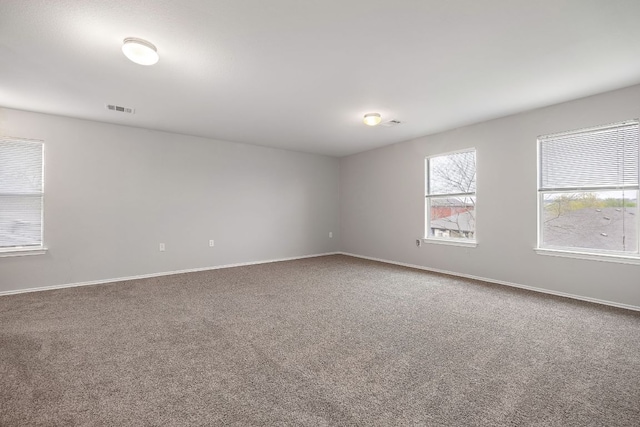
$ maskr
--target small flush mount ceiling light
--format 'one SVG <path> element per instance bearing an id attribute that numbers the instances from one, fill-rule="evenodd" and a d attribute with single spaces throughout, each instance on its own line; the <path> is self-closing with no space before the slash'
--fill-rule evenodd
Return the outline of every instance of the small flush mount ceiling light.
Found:
<path id="1" fill-rule="evenodd" d="M 364 115 L 364 117 L 363 122 L 367 125 L 371 126 L 375 126 L 379 124 L 381 121 L 381 117 L 379 113 L 369 113 Z"/>
<path id="2" fill-rule="evenodd" d="M 158 62 L 159 58 L 156 47 L 151 43 L 145 40 L 131 37 L 132 38 L 125 38 L 122 50 L 125 56 L 133 62 L 142 65 L 152 65 Z"/>

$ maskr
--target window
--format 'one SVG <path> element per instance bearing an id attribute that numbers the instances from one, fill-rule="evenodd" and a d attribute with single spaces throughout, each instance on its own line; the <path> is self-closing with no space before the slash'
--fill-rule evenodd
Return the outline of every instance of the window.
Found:
<path id="1" fill-rule="evenodd" d="M 476 155 L 475 148 L 463 151 L 429 157 L 426 160 L 426 239 L 466 242 L 475 243 L 476 227 Z"/>
<path id="2" fill-rule="evenodd" d="M 43 143 L 38 141 L 32 141 L 16 139 L 0 138 L 0 253 L 32 249 L 38 250 L 43 248 L 42 231 L 43 201 Z"/>
<path id="3" fill-rule="evenodd" d="M 540 137 L 538 141 L 539 161 L 539 227 L 538 248 L 592 254 L 631 257 L 638 257 L 639 216 L 638 205 L 639 173 L 639 143 L 638 120 Z"/>

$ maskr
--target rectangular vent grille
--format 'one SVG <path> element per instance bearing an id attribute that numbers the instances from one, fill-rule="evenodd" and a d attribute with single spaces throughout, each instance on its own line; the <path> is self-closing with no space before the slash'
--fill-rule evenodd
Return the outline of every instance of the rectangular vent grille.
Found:
<path id="1" fill-rule="evenodd" d="M 108 110 L 126 113 L 130 114 L 134 114 L 136 109 L 116 105 L 108 104 L 107 103 L 106 107 Z"/>

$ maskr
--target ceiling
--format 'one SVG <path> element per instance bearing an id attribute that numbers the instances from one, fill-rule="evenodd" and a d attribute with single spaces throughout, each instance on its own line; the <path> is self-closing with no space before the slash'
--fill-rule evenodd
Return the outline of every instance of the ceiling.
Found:
<path id="1" fill-rule="evenodd" d="M 1 0 L 0 5 L 0 106 L 219 139 L 338 156 L 342 156 L 485 120 L 640 83 L 640 1 L 636 0 L 321 0 L 182 0 Z M 125 37 L 139 37 L 156 44 L 161 60 L 149 68 L 129 62 L 120 51 Z M 403 123 L 394 127 L 367 127 L 361 122 L 364 113 L 379 112 L 384 121 L 396 119 Z M 106 110 L 105 103 L 135 108 L 133 115 Z"/>

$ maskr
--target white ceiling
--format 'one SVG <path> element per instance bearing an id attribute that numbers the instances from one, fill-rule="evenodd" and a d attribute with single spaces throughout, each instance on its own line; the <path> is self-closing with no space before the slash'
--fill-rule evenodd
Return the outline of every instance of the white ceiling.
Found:
<path id="1" fill-rule="evenodd" d="M 488 119 L 640 83 L 640 0 L 631 0 L 247 0 L 1 0 L 0 5 L 0 106 L 309 152 L 341 156 Z M 139 66 L 125 59 L 120 48 L 125 37 L 142 37 L 157 45 L 160 62 L 152 67 Z M 384 121 L 394 119 L 404 122 L 397 127 L 366 127 L 361 118 L 367 112 L 381 112 Z M 135 116 L 106 110 L 107 102 L 137 109 Z"/>

